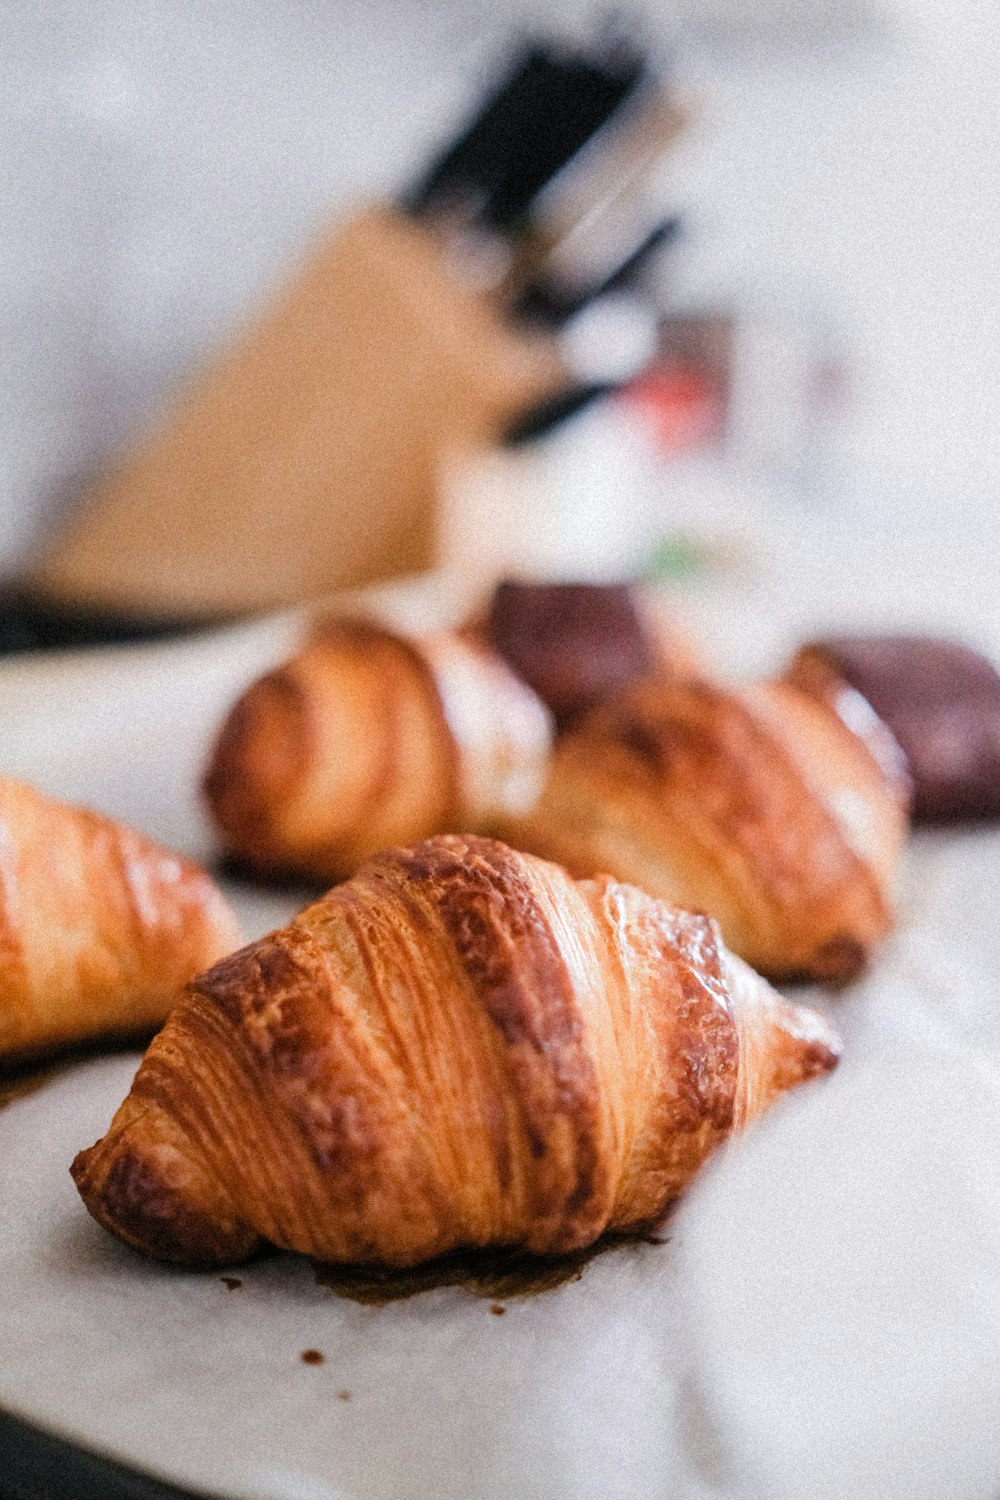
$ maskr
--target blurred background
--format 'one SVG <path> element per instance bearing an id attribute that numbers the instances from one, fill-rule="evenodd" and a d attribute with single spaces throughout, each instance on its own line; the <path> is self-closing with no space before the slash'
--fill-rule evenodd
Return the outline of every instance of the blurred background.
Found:
<path id="1" fill-rule="evenodd" d="M 676 228 L 650 276 L 659 340 L 647 350 L 657 378 L 632 393 L 657 455 L 656 497 L 629 544 L 605 545 L 608 571 L 633 568 L 662 532 L 724 528 L 777 495 L 811 513 L 992 512 L 1000 478 L 1000 278 L 995 236 L 1000 217 L 999 9 L 990 0 L 661 0 L 618 13 L 617 24 L 640 39 L 682 121 L 644 185 L 643 222 Z M 174 0 L 10 0 L 0 14 L 0 571 L 13 571 L 96 473 L 143 429 L 184 377 L 251 317 L 321 234 L 359 204 L 399 197 L 495 85 L 524 35 L 588 44 L 609 13 L 582 0 L 493 6 L 482 0 Z M 559 569 L 543 536 L 538 557 Z"/>

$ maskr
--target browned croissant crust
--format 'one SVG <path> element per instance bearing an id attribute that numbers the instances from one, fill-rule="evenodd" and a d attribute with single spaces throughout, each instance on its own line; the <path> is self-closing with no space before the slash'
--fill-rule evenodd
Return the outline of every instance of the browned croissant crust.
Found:
<path id="1" fill-rule="evenodd" d="M 892 925 L 889 886 L 906 833 L 908 792 L 904 774 L 881 761 L 830 707 L 783 683 L 761 682 L 739 691 L 705 681 L 642 683 L 592 714 L 556 748 L 542 796 L 528 817 L 503 824 L 503 835 L 516 846 L 559 861 L 579 877 L 606 870 L 663 898 L 713 914 L 732 950 L 771 977 L 847 980 L 864 967 L 873 946 Z"/>
<path id="2" fill-rule="evenodd" d="M 227 849 L 261 872 L 301 874 L 327 882 L 349 876 L 366 857 L 380 849 L 446 830 L 484 827 L 500 812 L 525 807 L 537 792 L 550 739 L 550 720 L 540 701 L 492 652 L 455 634 L 443 633 L 412 641 L 366 621 L 343 619 L 324 622 L 291 660 L 254 683 L 233 707 L 218 739 L 204 783 L 205 798 Z"/>
<path id="3" fill-rule="evenodd" d="M 281 930 L 242 950 L 194 981 L 151 1047 L 105 1138 L 75 1158 L 73 1176 L 91 1214 L 121 1239 L 154 1258 L 185 1263 L 220 1264 L 246 1258 L 262 1240 L 330 1261 L 405 1267 L 462 1247 L 508 1247 L 548 1254 L 585 1246 L 609 1229 L 627 1232 L 655 1221 L 718 1144 L 764 1109 L 777 1093 L 834 1066 L 840 1048 L 819 1016 L 787 1002 L 722 946 L 715 924 L 608 879 L 576 883 L 558 867 L 477 837 L 444 836 L 378 856 Z"/>
<path id="4" fill-rule="evenodd" d="M 16 779 L 0 777 L 0 1059 L 8 1060 L 92 1038 L 148 1031 L 163 1022 L 181 984 L 242 941 L 233 916 L 211 879 L 196 866 L 107 817 L 56 802 Z"/>

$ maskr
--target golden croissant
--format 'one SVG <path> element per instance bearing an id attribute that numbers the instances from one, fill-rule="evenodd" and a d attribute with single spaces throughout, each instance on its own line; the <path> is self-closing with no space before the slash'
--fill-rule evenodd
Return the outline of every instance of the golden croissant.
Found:
<path id="1" fill-rule="evenodd" d="M 234 919 L 217 887 L 200 868 L 107 817 L 52 800 L 21 781 L 0 776 L 0 1059 L 7 1061 L 93 1038 L 147 1033 L 164 1021 L 181 985 L 242 941 Z"/>
<path id="2" fill-rule="evenodd" d="M 227 850 L 264 874 L 298 874 L 328 882 L 350 875 L 364 859 L 380 849 L 444 831 L 486 828 L 496 813 L 521 810 L 536 796 L 551 736 L 549 715 L 537 697 L 488 649 L 445 631 L 413 641 L 366 621 L 343 619 L 323 623 L 291 660 L 254 683 L 233 707 L 217 740 L 203 787 L 209 809 Z"/>
<path id="3" fill-rule="evenodd" d="M 907 831 L 909 791 L 901 756 L 884 727 L 874 720 L 844 722 L 832 704 L 810 697 L 787 683 L 760 682 L 738 690 L 702 680 L 641 683 L 592 713 L 558 743 L 540 799 L 527 817 L 501 823 L 499 831 L 513 845 L 563 863 L 577 877 L 606 872 L 683 906 L 706 910 L 718 920 L 727 945 L 756 968 L 774 978 L 808 977 L 841 982 L 857 974 L 893 922 L 890 885 Z"/>
<path id="4" fill-rule="evenodd" d="M 503 1247 L 550 1255 L 586 1246 L 607 1230 L 628 1232 L 654 1224 L 716 1146 L 762 1111 L 778 1093 L 835 1065 L 839 1043 L 821 1017 L 787 1002 L 722 946 L 716 925 L 609 879 L 576 882 L 558 867 L 478 837 L 443 836 L 379 855 L 282 929 L 235 954 L 192 982 L 148 1053 L 105 1138 L 76 1157 L 72 1173 L 91 1215 L 125 1242 L 156 1258 L 189 1264 L 224 1264 L 248 1257 L 263 1240 L 328 1261 L 405 1267 L 465 1247 Z"/>

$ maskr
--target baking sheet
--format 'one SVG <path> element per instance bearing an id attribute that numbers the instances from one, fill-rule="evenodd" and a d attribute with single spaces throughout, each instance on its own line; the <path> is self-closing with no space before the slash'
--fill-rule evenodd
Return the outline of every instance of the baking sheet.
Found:
<path id="1" fill-rule="evenodd" d="M 847 1038 L 847 1061 L 830 1081 L 800 1092 L 709 1168 L 658 1244 L 622 1245 L 595 1256 L 546 1291 L 457 1283 L 373 1303 L 336 1289 L 304 1259 L 278 1254 L 223 1275 L 173 1271 L 144 1262 L 102 1232 L 85 1214 L 66 1170 L 75 1152 L 103 1132 L 137 1065 L 137 1055 L 89 1058 L 0 1108 L 0 1407 L 180 1486 L 246 1500 L 582 1500 L 667 1495 L 680 1500 L 735 1500 L 759 1496 L 991 1497 L 1000 1492 L 1000 1453 L 992 1415 L 1000 1396 L 1000 1138 L 997 1126 L 997 899 L 1000 835 L 991 830 L 919 835 L 912 843 L 901 888 L 902 924 L 869 979 L 834 1004 Z M 204 857 L 211 849 L 193 789 L 221 698 L 284 647 L 281 628 L 229 636 L 225 666 L 217 642 L 144 649 L 144 672 L 112 659 L 41 664 L 34 701 L 27 686 L 5 727 L 4 764 L 56 791 L 92 800 Z M 796 634 L 851 607 L 849 583 L 821 590 L 830 559 L 796 552 L 797 589 L 772 561 L 754 578 L 685 601 L 719 652 L 728 627 L 733 660 L 773 659 Z M 299 898 L 232 886 L 248 938 L 287 918 Z M 125 717 L 119 694 L 127 682 L 134 711 Z"/>

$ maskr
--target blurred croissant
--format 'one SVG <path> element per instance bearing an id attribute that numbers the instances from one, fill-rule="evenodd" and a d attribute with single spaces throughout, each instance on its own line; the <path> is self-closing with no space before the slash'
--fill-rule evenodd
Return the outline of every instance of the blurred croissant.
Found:
<path id="1" fill-rule="evenodd" d="M 514 846 L 557 860 L 579 877 L 606 872 L 683 906 L 705 910 L 718 920 L 727 945 L 756 968 L 772 977 L 845 981 L 863 969 L 874 946 L 892 927 L 890 885 L 908 827 L 909 786 L 899 748 L 876 719 L 846 723 L 830 703 L 818 701 L 785 683 L 763 682 L 738 690 L 705 681 L 641 683 L 587 717 L 558 744 L 540 800 L 528 816 L 501 824 L 502 835 Z"/>
<path id="2" fill-rule="evenodd" d="M 327 883 L 348 876 L 373 852 L 442 831 L 489 828 L 495 814 L 524 809 L 537 793 L 551 737 L 550 717 L 539 699 L 489 649 L 445 631 L 413 641 L 370 623 L 344 618 L 322 624 L 291 661 L 252 684 L 232 709 L 218 738 L 204 784 L 205 799 L 227 850 L 260 872 L 304 875 Z"/>
<path id="3" fill-rule="evenodd" d="M 835 1065 L 838 1040 L 817 1014 L 787 1003 L 721 945 L 716 925 L 607 878 L 576 883 L 562 869 L 477 837 L 444 836 L 379 855 L 288 925 L 224 961 L 193 982 L 151 1047 L 105 1138 L 75 1158 L 72 1173 L 91 1215 L 122 1240 L 155 1258 L 194 1265 L 238 1262 L 264 1241 L 330 1261 L 406 1267 L 461 1247 L 509 1247 L 548 1255 L 588 1245 L 606 1230 L 631 1231 L 655 1223 L 718 1144 L 761 1112 L 778 1093 Z"/>
<path id="4" fill-rule="evenodd" d="M 20 781 L 0 776 L 0 1060 L 9 1061 L 91 1038 L 147 1033 L 164 1021 L 181 985 L 242 941 L 233 917 L 211 878 L 194 865 L 108 818 L 52 800 Z"/>

